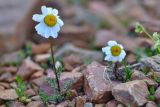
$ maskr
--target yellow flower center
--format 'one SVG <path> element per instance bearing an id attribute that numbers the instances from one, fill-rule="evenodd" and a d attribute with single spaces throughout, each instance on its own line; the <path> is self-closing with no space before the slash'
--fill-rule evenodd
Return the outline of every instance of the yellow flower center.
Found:
<path id="1" fill-rule="evenodd" d="M 57 21 L 57 19 L 55 15 L 50 14 L 46 16 L 45 15 L 44 22 L 47 26 L 52 27 L 56 25 Z"/>
<path id="2" fill-rule="evenodd" d="M 112 46 L 111 48 L 111 52 L 113 56 L 119 56 L 121 52 L 121 47 L 116 45 L 117 46 Z"/>

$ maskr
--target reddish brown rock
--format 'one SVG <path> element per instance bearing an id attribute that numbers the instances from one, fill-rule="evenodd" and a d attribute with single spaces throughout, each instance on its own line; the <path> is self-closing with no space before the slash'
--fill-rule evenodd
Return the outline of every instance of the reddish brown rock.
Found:
<path id="1" fill-rule="evenodd" d="M 134 81 L 129 82 L 125 83 L 122 83 L 118 85 L 113 88 L 112 93 L 116 100 L 127 106 L 129 105 L 132 106 L 142 106 L 147 102 L 147 98 L 146 100 L 148 93 L 149 95 L 148 88 L 145 82 L 141 80 L 136 80 Z"/>
<path id="2" fill-rule="evenodd" d="M 156 88 L 158 85 L 158 83 L 151 79 L 145 76 L 145 75 L 142 71 L 134 70 L 132 76 L 132 80 L 142 80 L 148 84 L 146 85 L 153 86 L 153 84 Z"/>
<path id="3" fill-rule="evenodd" d="M 150 101 L 144 106 L 147 107 L 157 107 L 157 104 L 155 102 L 151 101 Z"/>
<path id="4" fill-rule="evenodd" d="M 9 2 L 5 0 L 1 0 L 0 3 L 0 13 L 4 15 L 1 16 L 0 23 L 0 54 L 2 54 L 6 52 L 10 52 L 21 47 L 24 42 L 26 37 L 26 33 L 25 30 L 26 26 L 24 26 L 26 21 L 26 16 L 31 9 L 36 0 L 28 0 L 30 1 L 22 0 L 21 1 L 17 0 L 11 1 Z"/>
<path id="5" fill-rule="evenodd" d="M 9 89 L 7 90 L 0 90 L 0 99 L 5 100 L 14 100 L 18 98 L 18 97 L 15 90 L 13 89 Z"/>
<path id="6" fill-rule="evenodd" d="M 29 79 L 31 78 L 32 74 L 38 71 L 43 71 L 43 69 L 37 64 L 32 61 L 28 58 L 24 60 L 17 73 L 17 75 L 23 76 L 22 77 L 24 80 Z"/>
<path id="7" fill-rule="evenodd" d="M 155 93 L 156 100 L 159 104 L 160 102 L 160 87 L 158 87 Z"/>
<path id="8" fill-rule="evenodd" d="M 95 104 L 95 107 L 105 107 L 105 104 Z"/>
<path id="9" fill-rule="evenodd" d="M 40 43 L 42 44 L 34 45 L 36 44 L 32 45 L 32 53 L 35 54 L 42 54 L 48 52 L 50 48 L 50 44 L 48 43 Z"/>
<path id="10" fill-rule="evenodd" d="M 72 54 L 63 58 L 64 68 L 68 71 L 72 71 L 74 68 L 82 63 L 82 61 L 79 56 L 75 55 L 76 54 Z"/>
<path id="11" fill-rule="evenodd" d="M 35 95 L 36 95 L 35 91 L 33 89 L 29 89 L 25 91 L 25 94 L 29 96 L 30 97 L 34 96 Z"/>
<path id="12" fill-rule="evenodd" d="M 86 103 L 86 99 L 85 96 L 79 96 L 75 98 L 76 102 L 76 107 L 84 107 L 84 104 Z"/>
<path id="13" fill-rule="evenodd" d="M 117 107 L 118 106 L 118 102 L 116 100 L 112 100 L 108 102 L 107 103 L 105 107 Z"/>
<path id="14" fill-rule="evenodd" d="M 11 67 L 13 66 L 9 67 L 0 67 L 0 74 L 3 73 L 9 72 L 12 73 L 16 73 L 17 71 L 17 67 Z"/>
<path id="15" fill-rule="evenodd" d="M 28 103 L 26 107 L 45 107 L 43 103 L 40 101 L 33 101 L 29 103 Z"/>
<path id="16" fill-rule="evenodd" d="M 23 103 L 16 101 L 15 101 L 11 103 L 10 107 L 25 107 Z"/>
<path id="17" fill-rule="evenodd" d="M 61 74 L 60 79 L 60 83 L 61 91 L 64 87 L 63 86 L 67 83 L 71 83 L 71 87 L 69 88 L 77 90 L 82 88 L 84 79 L 83 78 L 83 74 L 80 72 L 64 72 L 62 73 Z M 43 80 L 44 81 L 39 84 L 39 85 L 41 89 L 42 90 L 48 94 L 49 95 L 54 95 L 53 87 L 52 87 Z M 55 76 L 52 70 L 48 70 L 48 79 L 55 78 Z"/>
<path id="18" fill-rule="evenodd" d="M 112 99 L 112 93 L 111 95 L 112 86 L 113 86 L 117 84 L 117 82 L 113 81 L 112 80 L 112 84 L 111 86 L 111 82 L 109 80 L 105 80 L 103 77 L 103 73 L 105 68 L 105 66 L 103 66 L 96 62 L 94 62 L 87 66 L 87 67 L 84 71 L 85 81 L 84 86 L 84 90 L 90 101 L 94 102 L 95 103 L 105 103 L 110 100 Z"/>

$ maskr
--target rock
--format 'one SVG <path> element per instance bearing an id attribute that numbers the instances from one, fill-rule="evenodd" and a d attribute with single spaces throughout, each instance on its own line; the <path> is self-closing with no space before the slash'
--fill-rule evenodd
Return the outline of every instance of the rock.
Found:
<path id="1" fill-rule="evenodd" d="M 2 65 L 6 65 L 15 64 L 19 63 L 22 59 L 20 56 L 20 51 L 15 51 L 17 52 L 7 53 L 9 54 L 4 54 L 4 55 L 0 57 L 0 64 Z"/>
<path id="2" fill-rule="evenodd" d="M 75 98 L 76 102 L 76 107 L 84 107 L 84 105 L 86 102 L 86 98 L 83 96 L 79 96 Z"/>
<path id="3" fill-rule="evenodd" d="M 17 88 L 17 83 L 16 82 L 12 82 L 11 84 L 10 82 L 10 86 L 15 89 Z"/>
<path id="4" fill-rule="evenodd" d="M 160 56 L 157 55 L 157 56 L 150 57 L 142 59 L 141 62 L 141 66 L 144 67 L 146 66 L 153 69 L 154 72 L 160 72 Z"/>
<path id="5" fill-rule="evenodd" d="M 1 7 L 0 13 L 5 14 L 1 16 L 0 23 L 0 39 L 1 37 L 0 44 L 0 54 L 7 53 L 5 52 L 10 52 L 17 49 L 21 47 L 24 42 L 26 37 L 25 26 L 24 26 L 26 22 L 26 17 L 25 17 L 31 9 L 36 0 L 28 0 L 30 1 L 22 0 L 21 1 L 17 0 L 8 2 L 4 0 L 1 0 L 0 3 L 0 9 Z"/>
<path id="6" fill-rule="evenodd" d="M 107 103 L 105 107 L 117 107 L 118 106 L 118 102 L 116 100 L 112 100 L 108 102 Z"/>
<path id="7" fill-rule="evenodd" d="M 2 86 L 7 89 L 11 87 L 10 86 L 8 83 L 4 82 L 0 82 L 0 86 Z"/>
<path id="8" fill-rule="evenodd" d="M 42 44 L 34 45 L 36 44 L 32 45 L 32 53 L 35 54 L 42 54 L 48 52 L 50 48 L 50 44 L 48 43 L 40 43 Z"/>
<path id="9" fill-rule="evenodd" d="M 53 104 L 49 105 L 46 107 L 57 107 Z"/>
<path id="10" fill-rule="evenodd" d="M 35 61 L 40 63 L 45 62 L 48 60 L 51 55 L 52 54 L 48 53 L 46 54 L 39 54 L 34 57 Z"/>
<path id="11" fill-rule="evenodd" d="M 77 66 L 83 63 L 82 62 L 82 61 L 79 56 L 75 55 L 76 54 L 71 54 L 71 55 L 64 57 L 63 60 L 64 67 L 67 71 L 71 71 Z"/>
<path id="12" fill-rule="evenodd" d="M 43 103 L 40 101 L 33 101 L 29 103 L 28 103 L 26 107 L 45 107 Z"/>
<path id="13" fill-rule="evenodd" d="M 2 86 L 0 86 L 0 90 L 4 90 L 5 88 Z"/>
<path id="14" fill-rule="evenodd" d="M 0 74 L 8 72 L 11 73 L 16 73 L 17 71 L 17 67 L 13 67 L 11 66 L 9 67 L 0 67 Z"/>
<path id="15" fill-rule="evenodd" d="M 16 101 L 15 101 L 11 103 L 10 107 L 25 107 L 23 104 L 23 103 Z"/>
<path id="16" fill-rule="evenodd" d="M 31 100 L 36 101 L 40 101 L 40 99 L 41 101 L 40 96 L 33 96 L 31 99 Z"/>
<path id="17" fill-rule="evenodd" d="M 88 102 L 86 103 L 85 103 L 84 107 L 93 107 L 93 104 Z"/>
<path id="18" fill-rule="evenodd" d="M 129 82 L 125 83 L 122 83 L 118 85 L 113 88 L 112 93 L 116 100 L 127 106 L 129 105 L 132 106 L 143 106 L 147 101 L 147 99 L 146 98 L 149 93 L 148 90 L 148 88 L 145 82 L 141 80 L 137 80 Z"/>
<path id="19" fill-rule="evenodd" d="M 76 90 L 69 90 L 68 93 L 72 96 L 66 96 L 67 99 L 72 99 L 78 96 L 78 94 Z"/>
<path id="20" fill-rule="evenodd" d="M 69 88 L 74 89 L 75 89 L 77 90 L 82 88 L 84 79 L 83 78 L 83 74 L 79 72 L 62 72 L 60 78 L 60 86 L 62 91 L 64 85 L 67 83 L 71 83 L 71 87 Z M 49 95 L 53 95 L 54 93 L 53 94 L 54 90 L 53 92 L 53 87 L 49 86 L 44 80 L 43 83 L 39 85 L 41 90 L 42 90 L 48 94 Z M 50 70 L 50 75 L 49 73 L 48 79 L 55 78 L 55 75 L 54 75 L 52 70 Z"/>
<path id="21" fill-rule="evenodd" d="M 67 100 L 57 105 L 56 107 L 75 107 L 75 103 L 76 102 Z"/>
<path id="22" fill-rule="evenodd" d="M 151 79 L 145 76 L 143 72 L 136 70 L 134 70 L 132 76 L 132 80 L 142 80 L 147 83 L 148 86 L 153 86 L 153 84 L 156 88 L 158 85 L 158 83 Z"/>
<path id="23" fill-rule="evenodd" d="M 36 95 L 35 91 L 33 89 L 29 89 L 25 91 L 25 94 L 29 96 L 30 97 L 34 96 L 35 95 Z"/>
<path id="24" fill-rule="evenodd" d="M 5 100 L 14 100 L 18 98 L 18 97 L 15 90 L 13 89 L 9 89 L 7 90 L 0 90 L 0 99 Z"/>
<path id="25" fill-rule="evenodd" d="M 31 78 L 32 74 L 38 71 L 44 71 L 40 66 L 32 61 L 28 58 L 24 60 L 17 73 L 17 75 L 23 76 L 22 77 L 24 80 L 29 79 Z"/>
<path id="26" fill-rule="evenodd" d="M 7 81 L 7 83 L 9 79 L 12 78 L 12 74 L 10 73 L 3 73 L 0 77 L 0 81 Z"/>
<path id="27" fill-rule="evenodd" d="M 160 102 L 160 87 L 158 87 L 155 93 L 156 100 L 159 104 Z"/>
<path id="28" fill-rule="evenodd" d="M 103 57 L 102 53 L 97 51 L 92 51 L 84 49 L 79 48 L 74 46 L 75 45 L 70 44 L 66 44 L 60 48 L 55 54 L 55 57 L 61 57 L 62 58 L 71 54 L 74 54 L 82 60 L 84 61 L 86 58 L 90 58 L 90 59 L 98 61 L 102 61 Z"/>
<path id="29" fill-rule="evenodd" d="M 147 107 L 157 107 L 157 104 L 155 102 L 151 101 L 150 101 L 144 106 Z"/>
<path id="30" fill-rule="evenodd" d="M 139 80 L 146 79 L 147 78 L 143 72 L 142 71 L 134 70 L 131 78 L 133 79 L 131 80 Z"/>
<path id="31" fill-rule="evenodd" d="M 95 107 L 105 107 L 105 104 L 95 104 Z"/>
<path id="32" fill-rule="evenodd" d="M 91 101 L 95 103 L 105 103 L 110 100 L 112 99 L 112 93 L 111 95 L 112 87 L 118 83 L 119 82 L 113 81 L 105 80 L 103 75 L 105 67 L 106 66 L 103 66 L 96 62 L 94 62 L 87 66 L 87 67 L 84 71 L 84 75 L 85 79 L 84 88 L 85 93 L 89 99 Z"/>
<path id="33" fill-rule="evenodd" d="M 118 104 L 117 107 L 126 107 L 124 105 L 120 104 Z"/>
<path id="34" fill-rule="evenodd" d="M 33 79 L 38 78 L 44 75 L 44 72 L 42 71 L 38 71 L 34 73 L 33 73 L 31 77 L 31 79 Z"/>

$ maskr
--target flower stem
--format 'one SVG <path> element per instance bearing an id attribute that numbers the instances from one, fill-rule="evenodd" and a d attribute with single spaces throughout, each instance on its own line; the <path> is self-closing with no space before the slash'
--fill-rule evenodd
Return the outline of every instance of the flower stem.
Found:
<path id="1" fill-rule="evenodd" d="M 118 78 L 117 70 L 118 68 L 118 62 L 116 62 L 113 69 L 113 72 L 116 78 L 117 80 Z"/>
<path id="2" fill-rule="evenodd" d="M 58 76 L 55 65 L 54 53 L 53 48 L 54 44 L 54 40 L 51 36 L 50 41 L 51 54 L 53 66 L 53 70 L 56 77 L 57 87 L 58 85 L 57 89 L 58 88 L 59 95 L 61 93 L 60 86 L 60 84 Z"/>
<path id="3" fill-rule="evenodd" d="M 144 28 L 144 32 L 152 41 L 153 39 L 153 38 Z"/>

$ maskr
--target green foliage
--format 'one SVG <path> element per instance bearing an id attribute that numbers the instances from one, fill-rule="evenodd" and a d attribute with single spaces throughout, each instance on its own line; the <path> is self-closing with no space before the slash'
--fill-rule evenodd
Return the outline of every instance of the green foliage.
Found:
<path id="1" fill-rule="evenodd" d="M 69 5 L 70 4 L 74 4 L 86 6 L 88 4 L 88 0 L 68 0 Z"/>
<path id="2" fill-rule="evenodd" d="M 29 102 L 30 100 L 28 97 L 25 93 L 26 90 L 26 86 L 24 82 L 23 81 L 23 80 L 21 76 L 17 75 L 16 77 L 16 81 L 18 86 L 16 89 L 16 92 L 19 98 L 19 101 L 26 103 L 24 102 Z"/>
<path id="3" fill-rule="evenodd" d="M 154 72 L 151 68 L 151 71 L 152 75 L 151 75 L 153 80 L 157 82 L 159 84 L 160 84 L 160 80 L 157 76 L 157 74 L 156 76 Z"/>
<path id="4" fill-rule="evenodd" d="M 111 29 L 111 26 L 109 22 L 103 20 L 98 24 L 98 28 L 103 29 Z"/>
<path id="5" fill-rule="evenodd" d="M 137 22 L 135 28 L 135 32 L 138 33 L 143 33 L 144 32 L 144 28 L 142 24 L 141 26 L 141 24 Z"/>
<path id="6" fill-rule="evenodd" d="M 138 48 L 134 50 L 134 52 L 136 55 L 136 59 L 139 60 L 142 58 L 146 57 L 150 57 L 156 55 L 157 55 L 157 51 L 156 50 L 152 50 L 151 48 L 144 47 L 146 48 Z"/>
<path id="7" fill-rule="evenodd" d="M 7 107 L 11 107 L 9 106 L 13 103 L 11 101 L 7 100 L 3 100 L 2 103 Z"/>
<path id="8" fill-rule="evenodd" d="M 125 69 L 124 67 L 124 73 L 125 81 L 128 81 L 126 82 L 131 81 L 131 78 L 133 73 L 129 67 L 127 66 L 125 62 L 124 61 L 124 65 Z"/>
<path id="9" fill-rule="evenodd" d="M 155 87 L 154 86 L 150 86 L 149 89 L 149 94 L 147 98 L 148 100 L 153 101 L 155 100 Z"/>
<path id="10" fill-rule="evenodd" d="M 92 61 L 92 58 L 88 57 L 86 57 L 83 62 L 84 62 L 84 64 L 88 65 L 92 63 L 93 59 Z"/>
<path id="11" fill-rule="evenodd" d="M 156 32 L 155 32 L 151 35 L 149 34 L 143 26 L 144 25 L 139 24 L 141 23 L 136 23 L 135 32 L 138 33 L 145 33 L 147 37 L 148 36 L 154 43 L 153 48 L 155 50 L 151 50 L 156 52 L 156 54 L 160 54 L 160 35 Z"/>
<path id="12" fill-rule="evenodd" d="M 71 87 L 72 83 L 71 81 L 68 81 L 63 87 L 60 94 L 58 91 L 58 87 L 56 83 L 56 79 L 49 78 L 51 79 L 47 79 L 46 82 L 48 84 L 52 87 L 53 87 L 54 91 L 54 96 L 48 96 L 45 92 L 41 91 L 40 90 L 39 95 L 41 99 L 44 104 L 49 104 L 47 103 L 52 102 L 56 104 L 62 102 L 66 96 L 68 94 L 66 94 L 70 87 Z"/>
<path id="13" fill-rule="evenodd" d="M 31 56 L 32 54 L 32 47 L 30 43 L 28 43 L 24 45 L 22 49 L 19 53 L 20 60 L 21 59 L 23 59 L 27 57 L 27 56 Z"/>
<path id="14" fill-rule="evenodd" d="M 71 87 L 72 83 L 71 81 L 66 82 L 66 84 L 64 84 L 62 88 L 61 93 L 59 93 L 58 88 L 58 86 L 56 78 L 48 78 L 46 81 L 47 84 L 53 88 L 54 92 L 54 96 L 48 96 L 45 92 L 41 91 L 40 90 L 39 95 L 41 99 L 44 104 L 49 104 L 47 103 L 51 102 L 56 104 L 63 101 L 65 97 L 66 93 L 70 87 Z M 62 73 L 64 69 L 60 61 L 56 61 L 56 62 L 55 66 L 58 77 L 59 80 L 60 77 L 61 71 Z"/>

